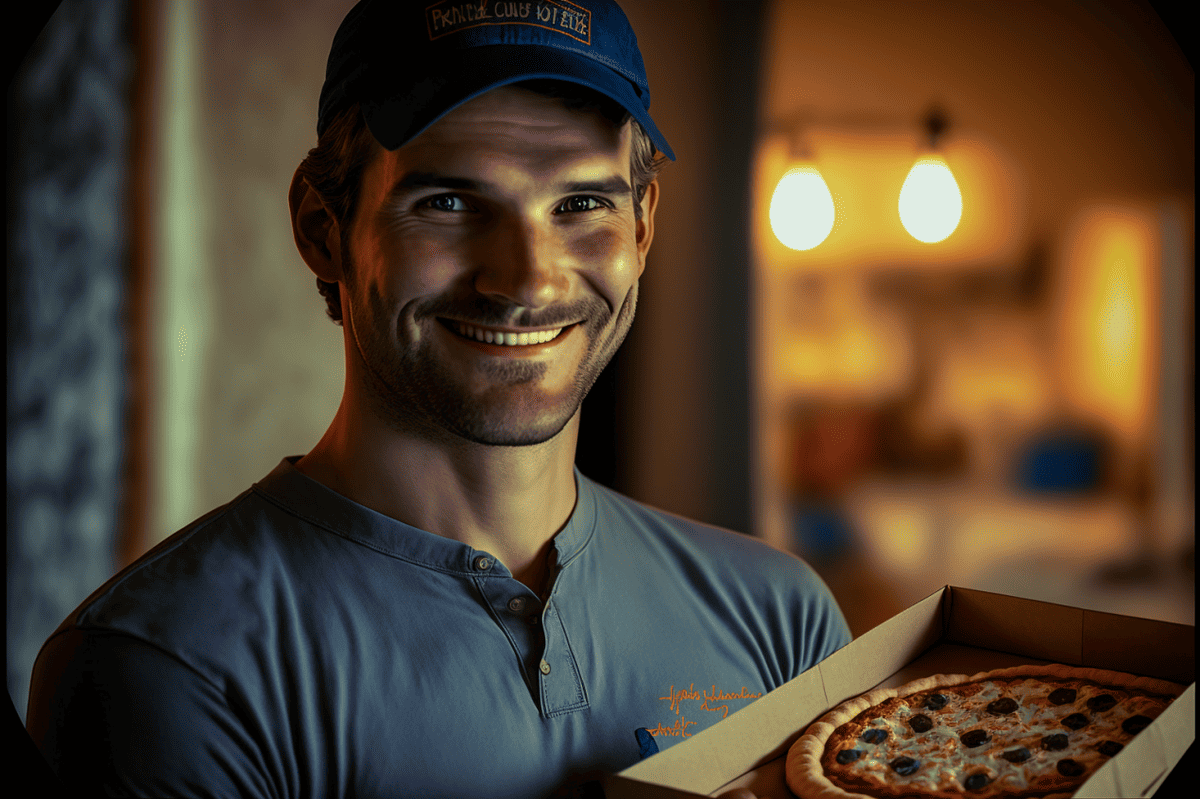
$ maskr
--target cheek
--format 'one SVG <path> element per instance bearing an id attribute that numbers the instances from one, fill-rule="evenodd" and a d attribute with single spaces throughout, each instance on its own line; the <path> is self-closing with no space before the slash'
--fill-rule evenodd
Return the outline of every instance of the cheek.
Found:
<path id="1" fill-rule="evenodd" d="M 459 249 L 440 238 L 416 235 L 407 235 L 392 237 L 381 237 L 375 248 L 375 264 L 381 281 L 396 293 L 397 299 L 407 300 L 441 292 L 461 274 L 463 267 Z"/>
<path id="2" fill-rule="evenodd" d="M 589 272 L 604 285 L 611 288 L 623 297 L 632 283 L 637 279 L 640 268 L 635 240 L 631 231 L 622 226 L 605 226 L 571 239 L 570 245 L 572 254 L 580 263 L 585 264 Z"/>

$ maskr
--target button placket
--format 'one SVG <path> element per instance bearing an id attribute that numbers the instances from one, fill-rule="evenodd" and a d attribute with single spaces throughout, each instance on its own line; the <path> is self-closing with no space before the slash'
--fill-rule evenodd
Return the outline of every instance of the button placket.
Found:
<path id="1" fill-rule="evenodd" d="M 567 631 L 556 603 L 548 602 L 542 615 L 542 653 L 538 662 L 540 690 L 543 713 L 553 715 L 572 711 L 589 706 L 586 690 L 570 644 L 567 639 Z"/>

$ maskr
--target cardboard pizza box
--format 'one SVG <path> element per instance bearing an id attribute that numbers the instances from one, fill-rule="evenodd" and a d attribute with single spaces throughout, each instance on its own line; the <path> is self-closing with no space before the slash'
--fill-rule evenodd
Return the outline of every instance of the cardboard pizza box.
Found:
<path id="1" fill-rule="evenodd" d="M 792 799 L 783 774 L 787 752 L 810 723 L 841 702 L 877 687 L 893 687 L 930 674 L 976 672 L 1024 664 L 1053 662 L 1114 670 L 1169 680 L 1190 686 L 1164 713 L 1081 786 L 1075 797 L 1141 797 L 1151 795 L 1193 742 L 1195 730 L 1194 627 L 1093 611 L 948 585 L 850 643 L 818 665 L 709 728 L 605 780 L 604 788 L 607 799 L 671 799 L 713 796 L 735 788 L 747 787 L 762 799 Z"/>

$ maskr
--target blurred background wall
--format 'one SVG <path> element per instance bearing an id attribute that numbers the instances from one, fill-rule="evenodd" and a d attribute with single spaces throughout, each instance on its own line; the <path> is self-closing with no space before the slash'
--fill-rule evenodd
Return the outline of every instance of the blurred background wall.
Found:
<path id="1" fill-rule="evenodd" d="M 661 175 L 662 198 L 636 322 L 626 343 L 585 404 L 578 463 L 585 473 L 656 507 L 759 536 L 808 559 L 828 580 L 857 635 L 948 582 L 1192 624 L 1193 472 L 1194 73 L 1162 18 L 1144 2 L 1052 0 L 1023 3 L 625 0 L 654 89 L 652 110 L 679 157 Z M 288 455 L 307 453 L 334 417 L 344 381 L 342 339 L 292 241 L 285 193 L 295 167 L 315 141 L 316 104 L 330 40 L 350 0 L 67 0 L 29 50 L 9 92 L 8 689 L 23 718 L 30 667 L 43 640 L 91 590 L 158 541 L 249 487 Z M 961 221 L 942 242 L 918 242 L 902 225 L 895 204 L 916 157 L 941 155 L 962 192 Z M 820 173 L 836 213 L 829 235 L 807 251 L 787 248 L 768 219 L 779 178 L 799 165 Z M 931 151 L 927 119 L 936 106 L 944 125 Z M 802 228 L 808 217 L 797 211 L 782 224 Z"/>

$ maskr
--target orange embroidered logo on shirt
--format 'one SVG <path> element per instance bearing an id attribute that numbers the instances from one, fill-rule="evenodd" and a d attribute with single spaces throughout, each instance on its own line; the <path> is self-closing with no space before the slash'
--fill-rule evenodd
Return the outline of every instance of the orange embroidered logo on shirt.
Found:
<path id="1" fill-rule="evenodd" d="M 718 689 L 714 683 L 709 690 L 697 691 L 693 682 L 686 688 L 677 689 L 674 685 L 670 686 L 666 696 L 657 697 L 659 701 L 669 702 L 672 712 L 679 717 L 671 727 L 664 727 L 661 723 L 652 728 L 646 728 L 652 736 L 664 735 L 672 737 L 690 737 L 693 733 L 688 731 L 691 726 L 696 726 L 699 722 L 689 721 L 683 711 L 685 702 L 698 702 L 698 710 L 721 713 L 722 720 L 728 716 L 730 708 L 728 703 L 732 700 L 752 700 L 761 697 L 762 693 L 751 692 L 743 685 L 739 691 L 733 692 Z"/>

